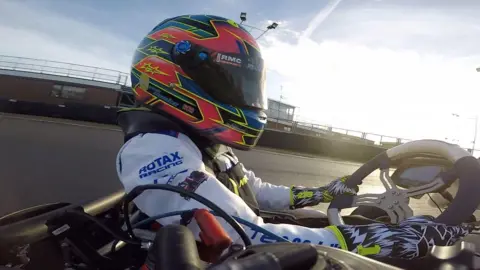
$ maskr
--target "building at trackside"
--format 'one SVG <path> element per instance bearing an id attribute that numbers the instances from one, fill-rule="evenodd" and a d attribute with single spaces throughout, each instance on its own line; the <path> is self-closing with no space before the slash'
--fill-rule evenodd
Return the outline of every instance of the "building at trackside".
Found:
<path id="1" fill-rule="evenodd" d="M 4 99 L 37 102 L 52 104 L 64 105 L 70 103 L 109 106 L 117 106 L 123 97 L 122 93 L 132 93 L 127 86 L 128 74 L 112 70 L 51 61 L 5 56 L 0 56 L 0 99 Z"/>

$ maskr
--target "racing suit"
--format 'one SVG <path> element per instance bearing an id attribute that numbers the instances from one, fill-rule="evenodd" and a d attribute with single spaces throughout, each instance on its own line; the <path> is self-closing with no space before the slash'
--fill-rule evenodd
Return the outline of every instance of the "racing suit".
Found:
<path id="1" fill-rule="evenodd" d="M 393 257 L 412 258 L 424 255 L 432 244 L 451 245 L 459 238 L 467 234 L 469 229 L 461 226 L 450 226 L 433 223 L 429 220 L 414 218 L 398 225 L 375 224 L 330 226 L 326 228 L 312 228 L 288 224 L 279 224 L 267 223 L 259 215 L 260 209 L 281 210 L 291 208 L 297 208 L 329 201 L 335 192 L 342 193 L 340 181 L 336 181 L 324 188 L 311 188 L 278 186 L 263 182 L 252 172 L 247 170 L 230 155 L 222 155 L 226 159 L 223 165 L 219 162 L 205 166 L 209 159 L 204 159 L 208 152 L 198 147 L 198 141 L 194 141 L 169 123 L 158 123 L 150 119 L 144 120 L 147 124 L 139 128 L 142 117 L 134 119 L 133 124 L 121 126 L 126 134 L 125 143 L 118 153 L 116 165 L 118 175 L 127 193 L 138 185 L 153 184 L 167 184 L 178 186 L 207 198 L 220 207 L 228 214 L 240 218 L 293 242 L 303 242 L 338 247 L 364 255 L 371 255 L 375 257 Z M 140 210 L 149 216 L 154 216 L 172 212 L 206 207 L 190 198 L 171 192 L 160 190 L 147 190 L 134 200 Z M 270 243 L 278 241 L 257 229 L 244 226 L 245 231 L 254 244 Z M 220 223 L 235 242 L 242 242 L 239 236 L 223 219 L 219 218 Z M 180 217 L 167 217 L 157 220 L 162 225 L 180 223 Z M 194 221 L 187 225 L 198 238 L 200 230 Z M 238 172 L 234 174 L 224 175 L 225 170 Z M 160 131 L 154 126 L 161 126 Z"/>
<path id="2" fill-rule="evenodd" d="M 117 169 L 118 175 L 127 193 L 138 185 L 153 184 L 169 184 L 183 187 L 207 198 L 222 208 L 228 214 L 239 217 L 256 225 L 295 242 L 310 242 L 323 245 L 338 246 L 338 240 L 332 231 L 325 229 L 315 229 L 299 226 L 284 224 L 268 224 L 239 196 L 230 190 L 210 173 L 207 170 L 202 160 L 202 153 L 190 138 L 181 133 L 170 134 L 162 134 L 148 133 L 138 135 L 126 142 L 119 152 L 117 159 Z M 206 208 L 202 204 L 174 193 L 160 190 L 147 190 L 135 200 L 136 206 L 146 214 L 150 216 L 171 212 L 199 208 Z M 291 189 L 284 186 L 278 186 L 262 182 L 253 172 L 243 169 L 246 177 L 245 183 L 250 186 L 260 209 L 282 210 L 291 208 L 293 199 Z M 247 227 L 244 227 L 253 244 L 276 242 L 269 237 Z M 232 228 L 221 219 L 218 219 L 233 240 L 241 241 L 238 235 Z M 178 217 L 168 217 L 157 221 L 163 225 L 180 222 Z M 192 222 L 189 226 L 196 236 L 199 232 L 199 228 Z"/>

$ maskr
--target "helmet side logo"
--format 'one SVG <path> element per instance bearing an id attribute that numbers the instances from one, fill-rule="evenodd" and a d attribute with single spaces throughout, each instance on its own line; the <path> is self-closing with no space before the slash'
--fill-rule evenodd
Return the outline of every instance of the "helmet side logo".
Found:
<path id="1" fill-rule="evenodd" d="M 215 62 L 220 63 L 227 64 L 240 67 L 242 63 L 242 59 L 241 59 L 238 57 L 233 56 L 221 53 L 214 53 L 213 57 L 211 58 L 215 59 Z"/>

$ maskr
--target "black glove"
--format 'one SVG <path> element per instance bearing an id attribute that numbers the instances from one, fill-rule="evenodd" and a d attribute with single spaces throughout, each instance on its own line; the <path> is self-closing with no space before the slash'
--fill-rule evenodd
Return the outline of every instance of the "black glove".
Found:
<path id="1" fill-rule="evenodd" d="M 336 179 L 327 185 L 322 187 L 307 188 L 300 186 L 291 186 L 291 203 L 290 207 L 293 209 L 316 205 L 320 203 L 327 203 L 332 201 L 334 197 L 343 194 L 355 195 L 358 191 L 358 187 L 355 189 L 348 188 L 345 183 L 349 176 L 345 176 Z"/>
<path id="2" fill-rule="evenodd" d="M 356 226 L 350 225 L 331 226 L 327 227 L 333 232 L 339 241 L 341 248 L 353 252 L 363 255 L 374 257 L 384 257 L 410 259 L 425 256 L 432 245 L 445 246 L 449 246 L 453 244 L 462 237 L 466 236 L 473 228 L 462 225 L 455 226 L 436 223 L 433 222 L 433 217 L 427 216 L 419 216 L 410 218 L 397 225 L 378 224 L 360 225 Z"/>

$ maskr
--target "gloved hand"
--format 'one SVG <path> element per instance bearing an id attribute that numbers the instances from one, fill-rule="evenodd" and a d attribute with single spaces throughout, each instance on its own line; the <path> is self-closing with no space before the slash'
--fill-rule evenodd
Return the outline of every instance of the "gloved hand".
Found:
<path id="1" fill-rule="evenodd" d="M 291 198 L 290 207 L 293 209 L 316 205 L 320 203 L 324 203 L 331 202 L 335 196 L 343 194 L 355 195 L 359 191 L 357 186 L 355 190 L 350 188 L 346 187 L 345 182 L 349 176 L 343 176 L 343 177 L 336 179 L 327 185 L 322 187 L 307 188 L 300 186 L 291 186 Z"/>
<path id="2" fill-rule="evenodd" d="M 464 225 L 453 226 L 433 222 L 433 217 L 429 216 L 419 216 L 410 218 L 397 225 L 378 224 L 360 225 L 348 225 L 332 226 L 326 227 L 334 233 L 338 240 L 342 249 L 357 253 L 361 255 L 369 256 L 378 258 L 382 257 L 411 259 L 424 256 L 428 253 L 428 248 L 434 245 L 443 246 L 449 246 L 453 244 L 462 237 L 466 236 L 474 228 Z"/>

